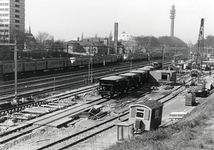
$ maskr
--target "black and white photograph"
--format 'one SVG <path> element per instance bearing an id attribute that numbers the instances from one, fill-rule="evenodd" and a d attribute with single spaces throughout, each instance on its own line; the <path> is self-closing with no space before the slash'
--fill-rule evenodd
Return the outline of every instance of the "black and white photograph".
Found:
<path id="1" fill-rule="evenodd" d="M 197 150 L 201 149 L 208 150 L 214 149 L 214 35 L 214 0 L 209 0 L 0 0 L 0 150 Z"/>

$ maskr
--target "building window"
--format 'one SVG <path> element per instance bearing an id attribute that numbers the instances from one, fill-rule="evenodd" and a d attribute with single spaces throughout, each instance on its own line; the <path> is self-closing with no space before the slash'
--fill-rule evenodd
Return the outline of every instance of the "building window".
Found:
<path id="1" fill-rule="evenodd" d="M 17 18 L 21 17 L 19 15 L 15 15 L 16 19 Z"/>
<path id="2" fill-rule="evenodd" d="M 8 30 L 0 30 L 0 32 L 8 32 Z"/>
<path id="3" fill-rule="evenodd" d="M 162 81 L 163 80 L 167 80 L 167 75 L 165 74 L 161 76 Z"/>
<path id="4" fill-rule="evenodd" d="M 21 27 L 19 25 L 15 25 L 16 29 L 17 28 Z"/>
<path id="5" fill-rule="evenodd" d="M 20 6 L 19 5 L 15 5 L 15 7 L 19 8 Z"/>
<path id="6" fill-rule="evenodd" d="M 15 0 L 15 2 L 21 2 L 19 0 Z"/>
<path id="7" fill-rule="evenodd" d="M 20 11 L 21 10 L 16 10 L 14 11 L 19 13 Z"/>
<path id="8" fill-rule="evenodd" d="M 10 4 L 6 3 L 0 3 L 1 6 L 8 6 Z"/>
<path id="9" fill-rule="evenodd" d="M 1 19 L 2 22 L 8 22 L 10 20 L 6 19 Z"/>
<path id="10" fill-rule="evenodd" d="M 0 11 L 8 11 L 10 9 L 6 8 L 0 8 Z"/>
<path id="11" fill-rule="evenodd" d="M 15 20 L 16 24 L 17 23 L 21 22 L 19 20 Z"/>
<path id="12" fill-rule="evenodd" d="M 0 24 L 0 27 L 8 27 L 8 24 Z"/>
<path id="13" fill-rule="evenodd" d="M 0 16 L 9 16 L 9 14 L 0 14 Z"/>
<path id="14" fill-rule="evenodd" d="M 137 109 L 136 117 L 143 118 L 144 118 L 144 109 Z"/>

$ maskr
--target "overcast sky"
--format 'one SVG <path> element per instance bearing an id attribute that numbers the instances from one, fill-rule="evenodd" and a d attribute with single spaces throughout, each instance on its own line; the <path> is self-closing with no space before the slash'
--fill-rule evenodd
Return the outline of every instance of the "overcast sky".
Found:
<path id="1" fill-rule="evenodd" d="M 54 37 L 55 40 L 61 39 L 66 41 L 80 37 L 83 32 L 84 37 L 94 37 L 96 33 L 100 37 L 104 37 L 109 36 L 110 32 L 114 33 L 114 23 L 117 22 L 119 27 L 119 33 L 125 32 L 134 36 L 140 36 L 142 35 L 147 36 L 151 35 L 156 37 L 170 35 L 170 23 L 169 12 L 173 4 L 175 5 L 176 13 L 175 20 L 174 35 L 185 42 L 189 42 L 196 43 L 198 37 L 201 18 L 205 18 L 204 29 L 205 36 L 208 35 L 214 35 L 214 0 L 25 0 L 26 27 L 27 31 L 30 24 L 31 26 L 31 30 L 35 37 L 40 32 L 46 32 Z"/>

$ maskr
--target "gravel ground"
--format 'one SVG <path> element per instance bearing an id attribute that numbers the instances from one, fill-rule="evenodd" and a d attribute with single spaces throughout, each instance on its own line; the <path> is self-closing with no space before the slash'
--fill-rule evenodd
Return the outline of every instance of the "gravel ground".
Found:
<path id="1" fill-rule="evenodd" d="M 7 146 L 5 146 L 1 149 L 18 150 L 33 150 L 44 145 L 54 141 L 57 139 L 65 137 L 70 134 L 74 133 L 79 132 L 79 131 L 94 125 L 98 123 L 99 122 L 98 120 L 82 119 L 82 120 L 78 122 L 74 125 L 70 125 L 70 126 L 57 129 L 58 128 L 47 127 L 43 127 L 35 131 L 27 136 L 20 138 L 16 140 L 18 142 L 9 142 L 12 144 L 7 144 Z M 75 150 L 99 150 L 104 149 L 117 142 L 116 129 L 116 127 L 113 127 L 113 128 L 94 137 L 82 143 L 75 146 L 74 147 Z M 126 103 L 125 105 L 124 99 L 120 99 L 122 100 L 112 100 L 105 104 L 104 103 L 105 108 L 104 109 L 111 111 L 116 111 L 117 109 L 127 105 Z M 156 90 L 150 94 L 146 95 L 142 100 L 154 100 L 160 97 L 163 93 L 163 89 L 159 87 L 159 90 Z M 130 104 L 131 101 L 135 102 L 137 98 L 130 98 L 130 97 L 125 100 Z M 88 96 L 83 100 L 81 100 L 82 104 L 85 100 L 94 99 Z M 124 135 L 124 137 L 128 135 L 126 129 Z M 164 91 L 166 92 L 170 92 L 169 89 L 168 91 Z M 114 115 L 114 113 L 111 113 L 111 115 Z M 107 117 L 111 117 L 112 116 L 107 116 Z"/>

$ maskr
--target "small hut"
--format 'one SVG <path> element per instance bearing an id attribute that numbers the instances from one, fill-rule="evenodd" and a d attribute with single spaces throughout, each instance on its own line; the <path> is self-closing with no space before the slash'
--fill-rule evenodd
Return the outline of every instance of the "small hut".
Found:
<path id="1" fill-rule="evenodd" d="M 128 106 L 130 107 L 129 118 L 129 122 L 134 123 L 135 125 L 135 130 L 136 132 L 149 131 L 153 129 L 157 129 L 160 124 L 161 124 L 162 116 L 163 104 L 154 100 L 151 100 L 140 103 L 135 104 Z"/>
<path id="2" fill-rule="evenodd" d="M 149 81 L 150 79 L 150 83 L 158 83 L 156 82 L 161 83 L 176 83 L 176 77 L 177 79 L 176 75 L 176 71 L 166 70 L 152 70 L 154 71 L 150 71 L 150 76 Z"/>

